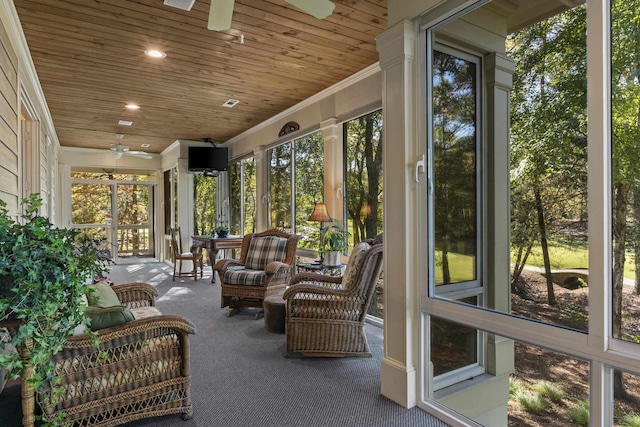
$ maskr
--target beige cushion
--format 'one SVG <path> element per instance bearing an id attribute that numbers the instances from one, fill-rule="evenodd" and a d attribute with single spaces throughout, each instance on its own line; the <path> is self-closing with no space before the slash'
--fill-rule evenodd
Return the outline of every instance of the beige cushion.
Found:
<path id="1" fill-rule="evenodd" d="M 346 286 L 354 281 L 364 261 L 366 253 L 371 247 L 368 243 L 364 242 L 360 242 L 355 246 L 350 255 L 348 263 L 345 272 L 343 276 L 342 285 L 343 288 L 346 288 Z"/>
<path id="2" fill-rule="evenodd" d="M 156 307 L 150 306 L 144 306 L 146 307 L 131 308 L 131 312 L 136 320 L 150 317 L 157 316 L 162 314 Z"/>

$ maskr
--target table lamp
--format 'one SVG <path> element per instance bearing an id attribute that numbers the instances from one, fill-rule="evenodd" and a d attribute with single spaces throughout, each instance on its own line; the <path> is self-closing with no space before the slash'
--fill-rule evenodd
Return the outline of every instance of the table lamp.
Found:
<path id="1" fill-rule="evenodd" d="M 323 222 L 328 222 L 333 221 L 327 211 L 327 207 L 325 203 L 314 203 L 314 208 L 312 213 L 308 219 L 310 221 L 320 221 L 320 249 L 322 249 L 323 243 L 323 239 L 322 232 Z M 320 258 L 322 261 L 322 254 Z"/>

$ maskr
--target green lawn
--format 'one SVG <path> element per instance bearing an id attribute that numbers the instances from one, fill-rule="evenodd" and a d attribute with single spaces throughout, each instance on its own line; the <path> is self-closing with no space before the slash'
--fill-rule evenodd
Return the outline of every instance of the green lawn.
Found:
<path id="1" fill-rule="evenodd" d="M 575 239 L 558 238 L 550 241 L 549 246 L 550 260 L 552 269 L 588 268 L 588 252 L 586 239 L 573 238 Z M 474 257 L 457 253 L 450 252 L 448 256 L 452 284 L 473 279 L 474 263 Z M 535 246 L 527 260 L 527 265 L 544 268 L 542 253 L 540 246 Z M 627 253 L 624 273 L 625 278 L 635 278 L 634 258 L 632 253 Z M 436 252 L 435 265 L 435 280 L 437 284 L 442 283 L 442 259 L 440 251 Z M 515 260 L 515 254 L 512 252 L 512 261 Z"/>
<path id="2" fill-rule="evenodd" d="M 551 268 L 556 269 L 588 268 L 588 251 L 586 239 L 580 239 L 576 238 L 572 239 L 560 238 L 549 240 L 549 249 Z M 542 251 L 540 246 L 534 246 L 532 252 L 527 260 L 527 265 L 543 268 L 544 266 Z M 633 279 L 635 275 L 634 259 L 633 254 L 628 252 L 626 258 L 624 273 L 625 278 L 629 278 Z M 512 251 L 512 261 L 515 260 L 515 253 Z"/>

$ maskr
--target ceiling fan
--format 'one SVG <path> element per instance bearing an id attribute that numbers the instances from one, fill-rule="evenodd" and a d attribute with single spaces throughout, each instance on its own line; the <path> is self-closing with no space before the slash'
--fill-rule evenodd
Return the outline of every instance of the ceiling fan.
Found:
<path id="1" fill-rule="evenodd" d="M 211 30 L 220 31 L 226 30 L 231 28 L 232 17 L 235 0 L 211 0 L 207 29 Z M 331 15 L 336 5 L 328 0 L 284 0 L 318 19 L 323 19 Z M 164 4 L 180 8 L 186 10 L 190 10 L 195 0 L 165 0 Z"/>
<path id="2" fill-rule="evenodd" d="M 131 151 L 129 146 L 118 143 L 119 144 L 111 144 L 110 148 L 114 155 L 115 159 L 120 159 L 123 154 L 129 156 L 147 159 L 152 159 L 153 156 L 143 151 Z M 117 134 L 118 139 L 122 139 L 123 135 Z"/>

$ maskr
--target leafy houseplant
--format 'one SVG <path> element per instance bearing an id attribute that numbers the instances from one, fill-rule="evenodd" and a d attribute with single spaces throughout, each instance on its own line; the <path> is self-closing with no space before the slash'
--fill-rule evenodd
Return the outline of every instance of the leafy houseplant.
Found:
<path id="1" fill-rule="evenodd" d="M 218 237 L 223 238 L 227 237 L 229 232 L 229 227 L 225 226 L 219 226 L 215 228 L 214 231 L 218 236 Z"/>
<path id="2" fill-rule="evenodd" d="M 15 378 L 21 376 L 34 390 L 38 390 L 50 377 L 53 367 L 50 362 L 51 356 L 59 351 L 76 326 L 86 322 L 84 314 L 86 307 L 83 296 L 89 297 L 92 288 L 86 287 L 96 278 L 104 277 L 110 260 L 103 257 L 98 248 L 100 241 L 74 230 L 54 227 L 47 218 L 37 215 L 42 202 L 35 193 L 28 198 L 22 201 L 23 212 L 20 223 L 10 216 L 5 202 L 0 199 L 0 286 L 4 284 L 4 289 L 0 289 L 0 322 L 15 321 L 11 329 L 10 344 L 18 350 L 26 350 L 29 358 L 23 359 L 20 352 L 5 351 L 0 357 L 0 366 L 6 368 L 10 377 Z M 0 346 L 4 349 L 7 343 L 1 341 Z"/>
<path id="3" fill-rule="evenodd" d="M 321 230 L 321 241 L 319 253 L 323 256 L 325 266 L 326 265 L 340 265 L 340 254 L 348 250 L 348 247 L 346 238 L 348 234 L 341 225 L 333 224 L 323 227 Z"/>

